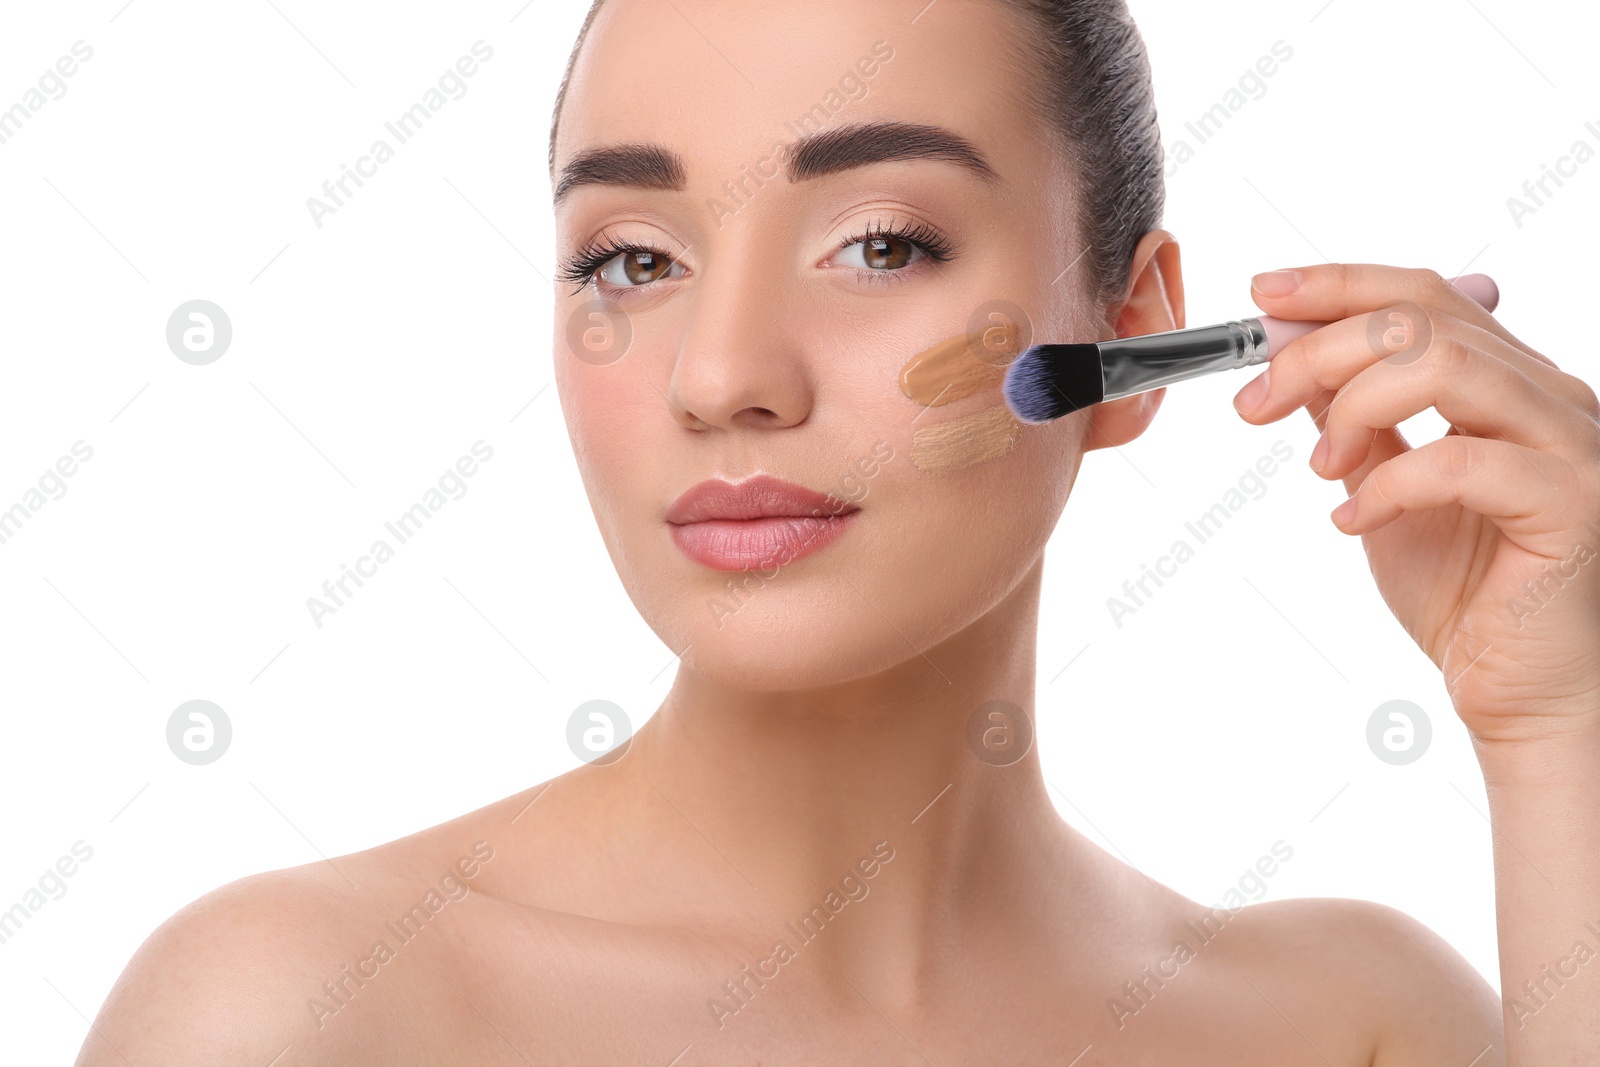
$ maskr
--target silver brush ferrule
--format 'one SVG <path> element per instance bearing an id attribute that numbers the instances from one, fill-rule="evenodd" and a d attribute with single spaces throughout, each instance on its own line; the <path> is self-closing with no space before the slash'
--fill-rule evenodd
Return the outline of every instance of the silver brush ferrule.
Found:
<path id="1" fill-rule="evenodd" d="M 1102 360 L 1105 400 L 1118 399 L 1210 373 L 1247 367 L 1268 361 L 1268 341 L 1261 323 L 1255 317 L 1214 325 L 1098 342 Z"/>

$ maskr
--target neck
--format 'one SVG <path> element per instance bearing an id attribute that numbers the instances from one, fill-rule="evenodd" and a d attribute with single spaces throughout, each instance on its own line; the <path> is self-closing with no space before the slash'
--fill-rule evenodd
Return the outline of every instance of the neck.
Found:
<path id="1" fill-rule="evenodd" d="M 971 719 L 983 715 L 992 747 L 1009 724 L 986 716 L 1008 701 L 1034 722 L 1035 649 L 1042 560 L 999 605 L 955 636 L 867 679 L 801 691 L 757 692 L 729 689 L 682 663 L 670 693 L 618 765 L 671 803 L 687 855 L 702 857 L 718 917 L 736 916 L 754 932 L 795 943 L 788 926 L 823 903 L 829 892 L 866 891 L 839 910 L 860 920 L 841 924 L 842 934 L 817 941 L 846 956 L 915 959 L 919 953 L 903 951 L 907 937 L 935 946 L 951 938 L 951 924 L 1015 912 L 1019 895 L 1058 876 L 1066 834 L 1050 802 L 1035 744 L 984 760 L 973 748 Z"/>

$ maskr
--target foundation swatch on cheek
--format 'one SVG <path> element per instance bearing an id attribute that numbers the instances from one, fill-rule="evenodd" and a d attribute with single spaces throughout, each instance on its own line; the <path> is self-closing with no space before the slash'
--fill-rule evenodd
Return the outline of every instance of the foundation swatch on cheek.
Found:
<path id="1" fill-rule="evenodd" d="M 936 407 L 1002 387 L 1008 365 L 1022 350 L 1021 333 L 1013 322 L 1002 327 L 956 335 L 917 354 L 902 366 L 899 378 L 901 390 L 909 398 L 926 407 Z M 938 474 L 962 469 L 1008 454 L 1017 444 L 1023 425 L 1003 403 L 964 417 L 918 430 L 913 438 L 912 463 L 923 471 Z"/>
<path id="2" fill-rule="evenodd" d="M 913 438 L 912 461 L 921 470 L 932 473 L 942 473 L 963 469 L 1007 454 L 1017 445 L 1023 425 L 1004 403 L 941 425 L 922 428 Z"/>
<path id="3" fill-rule="evenodd" d="M 899 377 L 900 389 L 909 398 L 926 407 L 939 406 L 1002 386 L 1008 363 L 1019 353 L 1016 330 L 990 330 L 980 333 L 965 333 L 947 339 L 915 355 L 902 366 Z"/>

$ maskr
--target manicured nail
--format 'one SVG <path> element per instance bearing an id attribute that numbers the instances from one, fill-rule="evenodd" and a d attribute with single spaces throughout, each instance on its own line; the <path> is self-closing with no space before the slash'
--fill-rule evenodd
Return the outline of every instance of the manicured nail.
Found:
<path id="1" fill-rule="evenodd" d="M 1329 447 L 1327 435 L 1325 431 L 1317 442 L 1309 458 L 1309 466 L 1320 475 L 1327 461 Z"/>
<path id="2" fill-rule="evenodd" d="M 1281 297 L 1286 296 L 1298 289 L 1302 279 L 1301 272 L 1296 270 L 1279 270 L 1256 275 L 1252 280 L 1252 287 L 1263 295 L 1270 297 Z"/>
<path id="3" fill-rule="evenodd" d="M 1331 512 L 1330 518 L 1336 525 L 1348 523 L 1355 515 L 1357 508 L 1356 496 L 1353 495 Z"/>
<path id="4" fill-rule="evenodd" d="M 1269 381 L 1270 367 L 1262 370 L 1260 374 L 1239 391 L 1234 400 L 1235 410 L 1245 413 L 1253 412 L 1261 406 L 1269 392 Z"/>

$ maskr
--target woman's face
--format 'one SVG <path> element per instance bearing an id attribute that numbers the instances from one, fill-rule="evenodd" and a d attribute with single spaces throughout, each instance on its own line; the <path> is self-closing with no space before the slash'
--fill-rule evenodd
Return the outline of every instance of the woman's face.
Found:
<path id="1" fill-rule="evenodd" d="M 1109 336 L 1072 264 L 1081 251 L 1063 164 L 1025 103 L 1015 39 L 1028 31 L 1002 3 L 834 0 L 801 4 L 739 0 L 606 0 L 573 68 L 554 150 L 556 185 L 580 162 L 556 208 L 558 258 L 563 267 L 588 253 L 589 283 L 557 282 L 554 348 L 557 387 L 581 474 L 608 551 L 637 608 L 654 631 L 698 671 L 739 688 L 779 691 L 845 682 L 912 660 L 994 609 L 1035 565 L 1065 503 L 1082 451 L 1086 415 L 1023 428 L 1009 452 L 958 469 L 925 471 L 912 454 L 917 433 L 950 426 L 953 435 L 1001 403 L 998 387 L 928 408 L 903 393 L 898 376 L 910 357 L 975 326 L 990 325 L 995 301 L 1020 310 L 1035 341 L 1073 342 Z M 690 556 L 668 514 L 682 493 L 709 478 L 737 482 L 762 472 L 831 496 L 830 510 L 858 507 L 820 549 L 785 561 L 778 554 L 741 571 Z M 865 152 L 809 153 L 803 173 L 788 174 L 801 139 L 884 121 L 939 128 L 969 143 L 993 174 L 947 150 L 903 159 L 872 160 L 893 137 L 864 137 Z M 655 146 L 677 158 L 629 170 L 589 154 L 619 146 Z"/>

